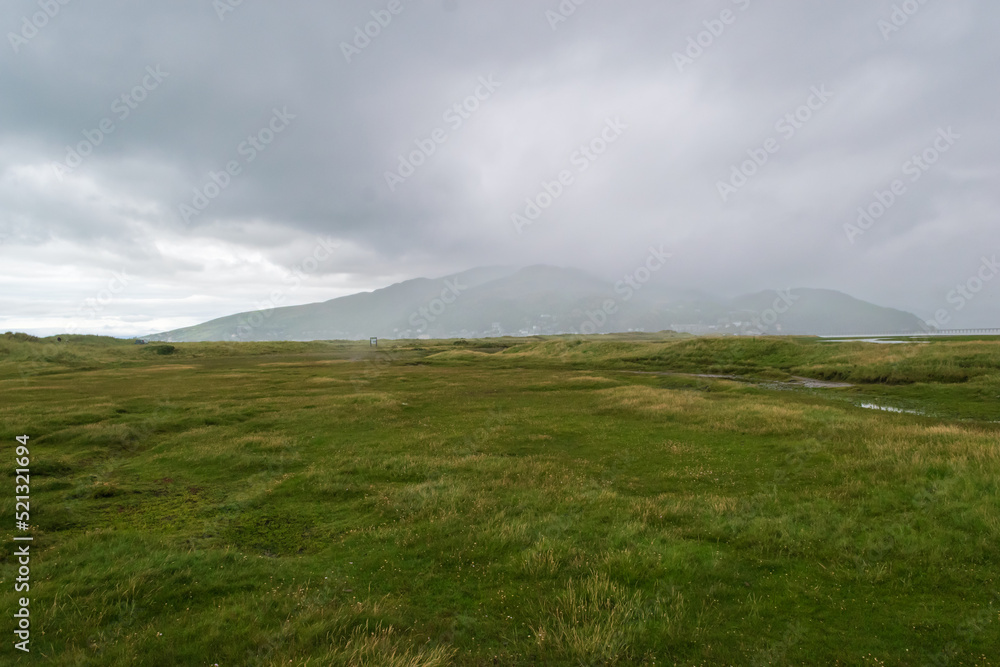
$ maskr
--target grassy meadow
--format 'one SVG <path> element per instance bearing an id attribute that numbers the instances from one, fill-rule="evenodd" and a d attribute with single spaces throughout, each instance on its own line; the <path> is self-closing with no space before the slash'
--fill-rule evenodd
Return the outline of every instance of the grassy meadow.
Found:
<path id="1" fill-rule="evenodd" d="M 12 644 L 18 564 L 14 555 L 14 437 L 28 434 L 31 462 L 31 655 L 3 647 L 0 664 L 141 665 L 1000 665 L 1000 338 L 934 339 L 896 346 L 802 338 L 701 338 L 664 334 L 450 341 L 381 341 L 377 351 L 364 342 L 151 344 L 142 346 L 100 337 L 0 337 L 0 438 L 5 480 L 0 580 L 6 637 Z M 810 388 L 795 378 L 826 380 L 850 386 Z"/>

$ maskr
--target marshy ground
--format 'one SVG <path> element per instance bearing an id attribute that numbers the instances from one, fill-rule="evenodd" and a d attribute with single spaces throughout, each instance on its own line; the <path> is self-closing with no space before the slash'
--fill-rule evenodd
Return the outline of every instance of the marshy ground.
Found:
<path id="1" fill-rule="evenodd" d="M 15 436 L 31 435 L 32 656 L 4 649 L 6 664 L 107 665 L 496 665 L 699 664 L 998 665 L 1000 637 L 1000 339 L 939 339 L 909 346 L 799 339 L 638 335 L 441 341 L 364 342 L 133 345 L 85 336 L 59 342 L 0 338 L 0 442 L 6 443 L 8 492 L 0 495 L 6 544 L 13 544 Z M 13 547 L 0 554 L 4 610 L 15 606 Z M 836 385 L 809 386 L 802 377 Z"/>

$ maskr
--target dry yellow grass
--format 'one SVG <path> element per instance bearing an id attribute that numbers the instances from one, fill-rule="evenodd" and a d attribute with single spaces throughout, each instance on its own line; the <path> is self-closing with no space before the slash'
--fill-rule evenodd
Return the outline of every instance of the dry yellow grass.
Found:
<path id="1" fill-rule="evenodd" d="M 350 380 L 331 377 L 310 377 L 305 380 L 306 383 L 317 384 L 334 384 L 343 385 L 352 384 Z"/>
<path id="2" fill-rule="evenodd" d="M 250 446 L 268 450 L 276 450 L 285 449 L 293 445 L 291 438 L 281 434 L 280 433 L 267 433 L 244 435 L 230 441 L 231 447 L 236 448 Z"/>
<path id="3" fill-rule="evenodd" d="M 639 385 L 631 385 L 600 390 L 595 393 L 604 398 L 606 407 L 616 407 L 641 412 L 670 414 L 703 409 L 709 401 L 705 398 L 692 392 L 656 388 Z"/>
<path id="4" fill-rule="evenodd" d="M 868 457 L 900 464 L 913 465 L 942 464 L 959 467 L 970 464 L 982 465 L 1000 463 L 1000 443 L 995 432 L 978 427 L 953 424 L 911 424 L 881 424 L 878 430 L 862 434 L 858 441 L 865 449 Z"/>
<path id="5" fill-rule="evenodd" d="M 363 628 L 356 630 L 343 649 L 334 648 L 330 657 L 354 667 L 442 667 L 449 664 L 454 654 L 453 650 L 442 647 L 411 649 L 412 641 L 399 635 L 392 626 L 386 627 L 378 625 L 370 629 L 367 625 Z"/>
<path id="6" fill-rule="evenodd" d="M 374 412 L 397 411 L 402 409 L 401 401 L 388 392 L 369 391 L 332 396 L 331 400 L 332 404 L 347 407 L 353 410 L 368 413 Z"/>
<path id="7" fill-rule="evenodd" d="M 737 401 L 727 401 L 725 405 L 717 405 L 713 411 L 713 418 L 706 423 L 709 429 L 759 435 L 786 433 L 803 429 L 802 421 L 805 410 L 801 407 L 784 405 L 773 403 L 741 399 Z"/>
<path id="8" fill-rule="evenodd" d="M 617 381 L 606 377 L 590 375 L 581 375 L 577 376 L 571 376 L 566 378 L 566 382 L 585 382 L 594 383 L 617 384 Z"/>
<path id="9" fill-rule="evenodd" d="M 447 350 L 449 351 L 439 352 L 434 354 L 428 355 L 427 359 L 444 360 L 477 360 L 492 356 L 491 354 L 484 352 L 469 350 Z"/>

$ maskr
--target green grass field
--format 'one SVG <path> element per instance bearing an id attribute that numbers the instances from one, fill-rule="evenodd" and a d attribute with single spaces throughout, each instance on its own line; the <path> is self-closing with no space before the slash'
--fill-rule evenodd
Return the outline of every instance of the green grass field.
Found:
<path id="1" fill-rule="evenodd" d="M 6 637 L 0 664 L 111 665 L 1000 665 L 1000 339 L 936 339 L 905 345 L 827 342 L 809 338 L 714 338 L 638 335 L 381 343 L 377 352 L 363 342 L 134 345 L 97 337 L 35 340 L 0 336 L 0 437 L 5 484 L 0 575 Z M 14 650 L 17 562 L 14 554 L 15 436 L 31 436 L 31 656 Z M 848 388 L 807 388 L 794 377 L 844 382 Z M 901 413 L 864 409 L 862 403 L 907 410 Z"/>

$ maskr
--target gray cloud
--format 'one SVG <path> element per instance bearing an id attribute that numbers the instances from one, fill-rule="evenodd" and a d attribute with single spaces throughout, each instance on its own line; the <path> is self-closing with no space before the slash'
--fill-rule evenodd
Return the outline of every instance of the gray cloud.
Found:
<path id="1" fill-rule="evenodd" d="M 588 0 L 552 27 L 560 1 L 491 3 L 468 0 L 400 0 L 397 14 L 386 13 L 390 3 L 243 2 L 220 19 L 212 2 L 188 0 L 153 6 L 122 2 L 68 2 L 27 40 L 22 40 L 23 19 L 42 11 L 37 1 L 17 0 L 0 11 L 0 245 L 6 268 L 0 326 L 44 331 L 70 327 L 135 334 L 252 308 L 324 237 L 339 242 L 338 251 L 290 300 L 297 303 L 326 299 L 412 277 L 441 275 L 477 265 L 547 263 L 588 269 L 609 279 L 635 266 L 651 244 L 669 244 L 675 260 L 656 280 L 725 293 L 792 286 L 826 287 L 932 318 L 955 286 L 974 276 L 983 256 L 1000 251 L 997 229 L 997 72 L 1000 8 L 983 0 L 925 3 L 895 31 L 883 34 L 901 2 L 607 2 Z M 950 128 L 961 137 L 853 244 L 844 228 L 898 177 L 911 157 L 932 146 L 939 128 Z M 510 218 L 566 168 L 575 181 L 520 235 Z M 717 186 L 772 137 L 781 147 L 724 203 Z M 619 118 L 629 128 L 581 173 L 572 163 L 574 152 L 598 136 L 608 118 Z M 123 268 L 135 278 L 96 318 L 81 319 L 78 306 Z M 997 285 L 990 283 L 953 318 L 960 325 L 995 324 Z M 384 176 L 441 128 L 446 139 L 393 191 Z M 816 85 L 834 94 L 787 138 L 775 123 L 805 103 Z M 99 130 L 103 120 L 114 126 L 71 173 L 57 177 L 53 165 Z M 232 161 L 240 168 L 202 211 L 185 222 L 179 206 L 193 202 Z M 445 113 L 475 94 L 481 76 L 501 83 L 457 128 Z M 265 138 L 276 108 L 294 116 L 263 150 L 248 151 L 248 137 Z M 348 59 L 343 45 L 378 17 L 386 24 Z M 675 53 L 698 54 L 679 70 Z"/>

